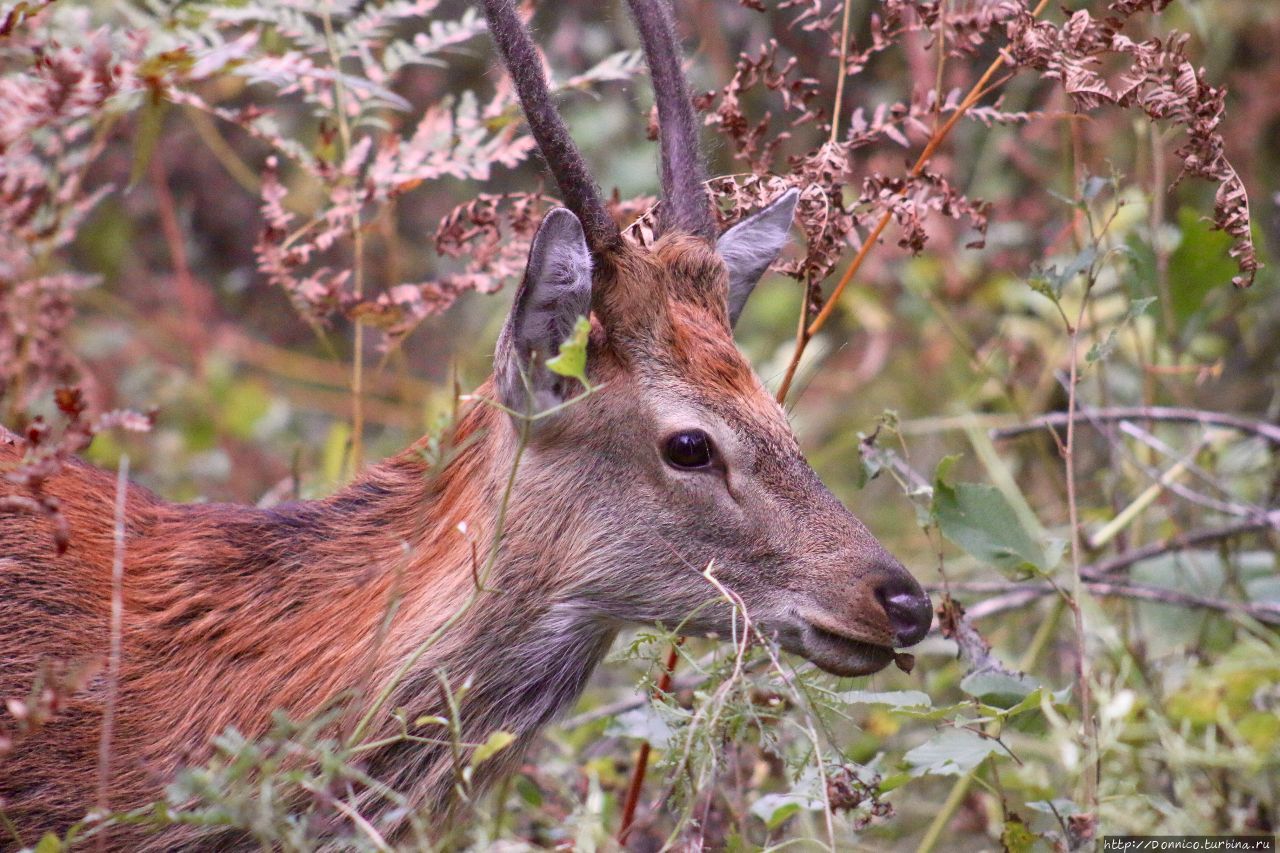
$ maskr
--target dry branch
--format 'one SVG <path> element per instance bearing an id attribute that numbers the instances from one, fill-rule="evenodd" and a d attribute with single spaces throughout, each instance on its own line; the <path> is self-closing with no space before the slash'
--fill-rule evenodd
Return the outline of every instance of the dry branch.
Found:
<path id="1" fill-rule="evenodd" d="M 1266 530 L 1280 530 L 1280 509 L 1263 516 L 1217 527 L 1180 534 L 1083 567 L 1080 572 L 1090 593 L 1099 596 L 1128 598 L 1189 607 L 1201 607 L 1227 613 L 1240 613 L 1267 624 L 1280 625 L 1280 604 L 1236 602 L 1162 588 L 1115 580 L 1113 576 L 1135 564 L 1166 554 L 1185 550 L 1211 542 L 1222 542 L 1240 535 Z M 1056 590 L 1049 583 L 988 582 L 950 582 L 948 590 L 996 594 L 968 608 L 967 614 L 970 619 L 980 619 L 1025 606 Z"/>
<path id="2" fill-rule="evenodd" d="M 1084 586 L 1092 595 L 1104 597 L 1119 597 L 1178 606 L 1204 608 L 1226 613 L 1245 615 L 1265 624 L 1280 626 L 1280 604 L 1255 604 L 1219 599 L 1152 586 L 1101 580 L 1086 580 Z M 954 582 L 950 584 L 951 591 L 962 591 L 1001 594 L 972 605 L 967 611 L 968 618 L 976 620 L 1026 606 L 1040 598 L 1055 592 L 1055 588 L 1047 584 L 1025 584 L 1014 582 Z"/>
<path id="3" fill-rule="evenodd" d="M 1280 426 L 1256 420 L 1223 413 L 1195 409 L 1157 406 L 1147 407 L 1134 406 L 1079 410 L 1074 416 L 1074 421 L 1099 422 L 1109 422 L 1129 420 L 1141 420 L 1188 423 L 1229 428 L 1261 437 L 1273 444 L 1280 445 Z M 1038 417 L 1024 424 L 990 430 L 989 434 L 993 440 L 1004 440 L 1041 429 L 1066 426 L 1069 416 L 1064 412 L 1056 412 Z"/>

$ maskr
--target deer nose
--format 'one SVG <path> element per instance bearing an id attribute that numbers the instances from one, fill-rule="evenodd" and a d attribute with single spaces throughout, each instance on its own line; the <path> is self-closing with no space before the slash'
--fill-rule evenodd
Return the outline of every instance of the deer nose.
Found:
<path id="1" fill-rule="evenodd" d="M 910 646 L 922 641 L 932 625 L 933 612 L 929 597 L 915 580 L 898 568 L 894 577 L 881 583 L 876 589 L 875 594 L 885 613 L 895 637 L 895 644 L 899 646 Z"/>

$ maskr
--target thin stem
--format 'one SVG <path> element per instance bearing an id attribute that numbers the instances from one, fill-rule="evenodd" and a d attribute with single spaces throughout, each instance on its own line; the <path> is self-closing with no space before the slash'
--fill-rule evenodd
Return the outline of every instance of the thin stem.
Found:
<path id="1" fill-rule="evenodd" d="M 0 803 L 0 824 L 18 845 L 18 849 L 22 849 L 26 847 L 20 834 L 12 821 L 4 811 Z"/>
<path id="2" fill-rule="evenodd" d="M 1084 586 L 1093 596 L 1122 598 L 1188 608 L 1199 608 L 1223 613 L 1240 615 L 1267 625 L 1280 625 L 1280 605 L 1265 603 L 1253 604 L 1176 591 L 1168 588 L 1110 580 L 1099 576 L 1086 574 Z M 1034 584 L 1001 581 L 997 582 L 952 582 L 951 587 L 954 591 L 982 594 L 986 597 L 966 610 L 966 616 L 972 620 L 984 619 L 1000 613 L 1026 606 L 1046 595 L 1059 594 L 1059 600 L 1066 600 L 1062 590 L 1048 582 Z"/>
<path id="3" fill-rule="evenodd" d="M 1023 424 L 992 429 L 991 437 L 996 440 L 1011 438 L 1021 434 L 1051 427 L 1063 426 L 1072 420 L 1080 421 L 1105 422 L 1138 420 L 1193 423 L 1208 426 L 1224 427 L 1258 436 L 1275 445 L 1280 445 L 1280 426 L 1257 420 L 1217 412 L 1186 408 L 1154 406 L 1132 406 L 1094 409 L 1088 408 L 1078 410 L 1074 414 L 1057 412 L 1040 416 Z"/>
<path id="4" fill-rule="evenodd" d="M 501 545 L 507 513 L 514 490 L 521 459 L 527 446 L 532 417 L 526 417 L 520 420 L 517 443 L 507 480 L 498 506 L 490 548 L 485 564 L 479 573 L 480 585 L 474 586 L 467 600 L 406 658 L 360 719 L 347 742 L 348 747 L 354 745 L 360 741 L 375 716 L 383 708 L 403 679 L 429 649 L 472 609 L 473 605 L 488 591 L 487 580 L 501 553 Z"/>
<path id="5" fill-rule="evenodd" d="M 347 475 L 352 479 L 360 469 L 363 453 L 364 403 L 364 322 L 358 315 L 354 320 L 353 355 L 351 386 L 351 416 L 352 422 Z M 338 52 L 328 2 L 322 10 L 322 21 L 326 44 L 334 74 L 334 104 L 341 148 L 340 159 L 344 160 L 351 149 L 352 135 L 346 112 L 346 94 L 341 72 L 341 58 Z M 364 291 L 364 241 L 358 204 L 351 217 L 353 240 L 353 293 L 357 304 L 362 300 Z"/>
<path id="6" fill-rule="evenodd" d="M 788 364 L 783 380 L 777 392 L 776 399 L 780 405 L 785 403 L 788 392 L 793 381 L 801 361 L 800 357 L 808 343 L 807 326 L 808 322 L 812 283 L 807 282 L 802 294 L 802 303 L 798 318 L 794 351 L 795 354 Z"/>
<path id="7" fill-rule="evenodd" d="M 650 743 L 646 740 L 641 743 L 625 797 L 624 806 L 617 835 L 618 845 L 624 845 L 633 823 L 635 813 L 647 770 L 651 749 Z M 670 691 L 673 674 L 678 661 L 678 651 L 679 643 L 675 642 L 670 646 L 664 668 L 653 695 L 653 699 L 659 699 Z"/>
<path id="8" fill-rule="evenodd" d="M 935 43 L 937 50 L 937 58 L 934 93 L 934 125 L 935 131 L 941 119 L 942 101 L 942 92 L 946 59 L 945 38 L 945 28 L 947 12 L 946 0 L 941 0 L 937 13 L 937 31 L 935 35 Z"/>
<path id="9" fill-rule="evenodd" d="M 1075 464 L 1075 433 L 1078 380 L 1078 354 L 1080 329 L 1083 323 L 1092 280 L 1086 282 L 1076 325 L 1070 327 L 1068 407 L 1067 434 L 1063 453 L 1066 478 L 1070 534 L 1070 555 L 1073 573 L 1071 593 L 1066 602 L 1072 613 L 1076 651 L 1076 677 L 1080 700 L 1082 723 L 1082 736 L 1086 765 L 1082 778 L 1084 802 L 1088 811 L 1096 816 L 1097 810 L 1097 775 L 1100 771 L 1097 730 L 1093 714 L 1086 632 L 1080 601 L 1086 591 L 1081 560 L 1083 546 L 1078 509 Z"/>
<path id="10" fill-rule="evenodd" d="M 309 781 L 303 781 L 302 787 L 345 816 L 369 839 L 375 849 L 387 853 L 392 853 L 393 849 L 381 834 L 360 813 L 325 789 Z"/>
<path id="11" fill-rule="evenodd" d="M 122 455 L 118 466 L 114 512 L 113 537 L 114 548 L 111 578 L 111 600 L 109 630 L 109 646 L 105 697 L 99 745 L 98 766 L 97 811 L 104 816 L 110 813 L 111 769 L 112 743 L 122 652 L 123 598 L 123 578 L 126 543 L 126 531 L 125 514 L 127 502 L 129 460 L 127 455 Z M 100 851 L 106 850 L 106 834 L 97 837 L 96 848 Z"/>
<path id="12" fill-rule="evenodd" d="M 947 798 L 931 823 L 916 849 L 916 853 L 930 853 L 935 847 L 947 825 L 959 807 L 964 801 L 976 773 L 975 769 L 959 779 L 954 783 Z"/>
<path id="13" fill-rule="evenodd" d="M 191 106 L 185 106 L 184 112 L 201 140 L 230 176 L 245 190 L 254 197 L 260 196 L 261 188 L 261 180 L 257 173 L 248 167 L 231 146 L 221 135 L 212 119 L 204 111 Z"/>
<path id="14" fill-rule="evenodd" d="M 349 463 L 349 476 L 354 477 L 361 465 L 363 452 L 363 432 L 365 419 L 364 406 L 364 347 L 365 329 L 363 320 L 358 316 L 354 322 L 353 353 L 351 388 L 352 422 L 351 448 Z M 355 262 L 354 267 L 354 286 L 353 291 L 357 302 L 363 298 L 363 234 L 360 228 L 358 211 L 353 216 Z"/>
<path id="15" fill-rule="evenodd" d="M 838 139 L 843 97 L 847 75 L 847 62 L 850 22 L 852 3 L 847 0 L 843 0 L 843 12 L 838 73 L 836 89 L 832 113 L 832 120 L 830 138 L 830 143 L 834 144 Z"/>
<path id="16" fill-rule="evenodd" d="M 1103 576 L 1117 573 L 1139 562 L 1171 552 L 1186 550 L 1205 543 L 1219 542 L 1248 533 L 1270 529 L 1280 530 L 1280 509 L 1267 515 L 1218 527 L 1184 533 L 1134 549 L 1115 557 L 1095 563 L 1084 570 L 1087 575 Z"/>
<path id="17" fill-rule="evenodd" d="M 174 198 L 168 187 L 168 178 L 162 157 L 157 155 L 152 157 L 150 165 L 151 178 L 163 234 L 171 257 L 179 299 L 184 315 L 183 319 L 185 342 L 192 350 L 197 374 L 203 376 L 205 368 L 205 358 L 207 346 L 206 326 L 202 319 L 205 314 L 202 297 L 189 263 L 183 233 L 179 222 Z"/>
<path id="18" fill-rule="evenodd" d="M 892 211 L 886 211 L 881 216 L 863 243 L 817 315 L 808 326 L 804 335 L 797 337 L 797 342 L 777 396 L 779 400 L 785 400 L 801 357 L 809 342 L 827 323 L 845 289 L 860 269 L 871 249 L 876 243 L 892 218 Z M 911 177 L 918 177 L 961 118 L 983 97 L 991 90 L 987 86 L 1005 62 L 1002 56 L 994 60 L 972 87 L 957 109 L 939 129 L 933 133 L 909 173 Z M 1038 17 L 1048 4 L 1048 0 L 1041 0 L 1032 12 L 1032 17 Z"/>
<path id="19" fill-rule="evenodd" d="M 1149 226 L 1151 245 L 1155 261 L 1155 276 L 1161 314 L 1166 336 L 1173 351 L 1172 363 L 1177 364 L 1179 360 L 1180 342 L 1178 337 L 1169 278 L 1169 265 L 1170 255 L 1161 232 L 1165 223 L 1167 184 L 1162 131 L 1153 124 L 1147 126 L 1151 144 L 1151 187 L 1152 201 L 1149 213 Z"/>
<path id="20" fill-rule="evenodd" d="M 557 727 L 567 732 L 642 706 L 650 701 L 649 694 L 643 694 L 598 706 L 557 723 Z M 714 653 L 693 664 L 699 673 L 672 680 L 670 692 L 679 692 L 693 689 L 707 682 L 712 677 L 704 671 L 712 662 L 714 657 Z M 746 664 L 746 671 L 752 671 L 764 665 L 764 661 L 757 659 Z"/>
<path id="21" fill-rule="evenodd" d="M 956 781 L 941 809 L 931 823 L 917 848 L 917 853 L 929 853 L 936 845 L 947 825 L 963 801 L 976 776 L 977 768 Z M 1059 615 L 1063 606 L 1061 599 L 1057 599 L 1048 617 L 1041 622 L 1026 651 L 1018 663 L 1018 670 L 1024 672 L 1033 668 L 1042 651 L 1046 648 L 1056 628 Z"/>

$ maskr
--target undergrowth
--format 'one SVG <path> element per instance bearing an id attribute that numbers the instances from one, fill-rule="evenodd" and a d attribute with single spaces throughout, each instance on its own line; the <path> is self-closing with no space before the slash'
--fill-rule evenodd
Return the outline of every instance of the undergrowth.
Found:
<path id="1" fill-rule="evenodd" d="M 35 840 L 3 820 L 16 845 L 46 852 L 88 845 L 115 821 L 234 828 L 265 848 L 448 848 L 614 847 L 635 746 L 656 752 L 626 843 L 635 849 L 828 847 L 1085 849 L 1104 833 L 1274 833 L 1280 801 L 1280 590 L 1276 552 L 1280 396 L 1275 295 L 1242 295 L 1263 270 L 1244 186 L 1264 165 L 1233 166 L 1225 90 L 1196 58 L 1216 36 L 1200 5 L 1134 0 L 1053 8 L 1020 0 L 747 1 L 690 8 L 687 35 L 704 40 L 691 74 L 716 158 L 711 187 L 724 225 L 797 186 L 802 244 L 776 267 L 799 287 L 773 287 L 740 337 L 795 415 L 817 470 L 908 552 L 939 603 L 937 630 L 897 672 L 850 682 L 783 656 L 738 607 L 733 637 L 680 641 L 678 624 L 632 634 L 567 721 L 548 733 L 516 775 L 487 794 L 470 787 L 475 769 L 512 744 L 509 732 L 463 743 L 456 720 L 469 686 L 443 680 L 453 715 L 399 721 L 400 737 L 451 744 L 462 811 L 444 830 L 362 768 L 366 725 L 344 738 L 340 707 L 307 721 L 280 711 L 266 736 L 221 733 L 209 764 L 183 770 L 161 803 L 127 814 L 94 813 L 62 836 Z M 5 424 L 28 437 L 29 456 L 4 476 L 22 488 L 0 511 L 61 517 L 44 486 L 72 453 L 115 467 L 123 453 L 166 496 L 277 500 L 325 493 L 453 404 L 459 384 L 435 339 L 464 348 L 477 331 L 470 293 L 493 293 L 519 276 L 538 220 L 551 205 L 506 78 L 485 72 L 482 18 L 468 5 L 432 0 L 255 4 L 142 2 L 120 7 L 27 1 L 0 7 L 0 397 Z M 616 25 L 585 8 L 538 8 L 556 91 L 614 193 L 610 209 L 637 242 L 652 239 L 652 168 L 632 169 L 645 120 L 620 107 L 641 66 Z M 0 724 L 0 764 L 16 739 L 37 736 L 92 673 L 51 663 L 27 696 L 10 697 Z M 389 801 L 396 834 L 360 814 L 357 792 Z M 448 417 L 426 449 L 443 466 L 450 457 Z M 432 357 L 431 384 L 407 379 L 413 357 Z M 284 405 L 254 371 L 299 387 Z M 655 691 L 670 647 L 680 660 L 666 690 Z M 735 600 L 707 565 L 708 598 Z M 1249 71 L 1280 82 L 1280 64 Z"/>

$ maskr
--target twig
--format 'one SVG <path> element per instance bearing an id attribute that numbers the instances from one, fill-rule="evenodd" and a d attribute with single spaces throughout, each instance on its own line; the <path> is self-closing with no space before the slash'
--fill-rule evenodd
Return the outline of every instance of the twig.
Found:
<path id="1" fill-rule="evenodd" d="M 1120 431 L 1171 459 L 1181 462 L 1188 473 L 1196 477 L 1222 495 L 1232 496 L 1231 490 L 1213 475 L 1195 463 L 1194 459 L 1206 442 L 1211 442 L 1215 433 L 1221 434 L 1220 430 L 1206 431 L 1205 436 L 1192 450 L 1184 454 L 1178 451 L 1154 435 L 1129 421 L 1120 421 L 1119 426 Z M 1241 504 L 1239 508 L 1246 511 L 1236 514 L 1249 515 L 1260 513 L 1260 507 Z"/>
<path id="2" fill-rule="evenodd" d="M 1104 597 L 1117 597 L 1187 607 L 1199 607 L 1221 612 L 1245 615 L 1265 624 L 1280 625 L 1280 605 L 1268 603 L 1250 603 L 1225 600 L 1155 586 L 1091 578 L 1083 581 L 1084 586 L 1091 594 Z M 952 591 L 983 593 L 1002 593 L 975 604 L 966 611 L 970 619 L 980 619 L 1029 605 L 1036 600 L 1057 591 L 1054 587 L 1046 583 L 999 582 L 951 582 L 950 587 Z"/>
<path id="3" fill-rule="evenodd" d="M 601 705 L 559 722 L 557 728 L 568 730 L 576 729 L 648 704 L 652 700 L 648 694 L 641 694 Z M 696 674 L 673 679 L 667 693 L 675 693 L 695 689 L 710 680 L 711 675 L 703 671 Z M 756 659 L 745 664 L 744 671 L 751 672 L 764 667 L 768 663 L 763 659 Z M 713 656 L 709 656 L 694 664 L 697 668 L 701 669 L 711 664 Z"/>
<path id="4" fill-rule="evenodd" d="M 916 853 L 929 853 L 936 845 L 946 827 L 962 803 L 981 766 L 980 765 L 955 781 L 943 805 L 930 824 L 924 837 L 916 848 Z M 1024 653 L 1015 665 L 1019 673 L 1031 671 L 1054 635 L 1061 612 L 1065 605 L 1059 598 L 1055 606 L 1041 622 Z M 980 634 L 969 624 L 970 614 L 960 614 L 959 621 L 964 627 L 980 638 Z M 971 665 L 970 672 L 975 671 Z M 949 590 L 943 593 L 949 595 Z"/>
<path id="5" fill-rule="evenodd" d="M 847 59 L 851 9 L 852 3 L 848 0 L 843 0 L 843 15 L 839 59 L 840 64 L 832 114 L 832 120 L 830 136 L 830 142 L 835 143 L 838 139 L 843 97 L 847 75 Z"/>
<path id="6" fill-rule="evenodd" d="M 1180 463 L 1184 470 L 1196 476 L 1222 494 L 1231 496 L 1231 492 L 1206 471 L 1193 463 L 1193 457 L 1206 442 L 1208 435 L 1201 440 L 1189 455 L 1180 454 L 1164 442 L 1129 421 L 1121 421 L 1119 425 L 1121 431 L 1149 447 Z M 1187 501 L 1220 513 L 1249 518 L 1265 514 L 1261 507 L 1211 497 L 1200 493 L 1174 480 L 1168 480 L 1164 485 L 1167 490 Z M 1155 482 L 1162 480 L 1160 472 L 1147 465 L 1134 454 L 1115 441 L 1112 446 L 1120 448 L 1129 460 Z M 1095 423 L 1096 428 L 1111 440 L 1110 433 Z"/>
<path id="7" fill-rule="evenodd" d="M 823 328 L 833 312 L 843 292 L 861 267 L 870 251 L 892 219 L 892 210 L 887 210 L 881 216 L 859 248 L 856 254 L 817 315 L 798 338 L 777 396 L 780 402 L 785 400 L 802 356 L 810 340 Z M 947 121 L 933 133 L 909 173 L 911 177 L 918 177 L 961 118 L 983 97 L 989 92 L 988 84 L 1005 62 L 1002 54 L 991 63 Z M 1048 0 L 1041 0 L 1032 12 L 1032 17 L 1038 17 L 1048 4 Z M 904 193 L 908 190 L 905 184 L 900 192 Z"/>
<path id="8" fill-rule="evenodd" d="M 176 205 L 168 184 L 168 177 L 160 155 L 151 157 L 150 172 L 163 234 L 170 254 L 180 302 L 185 315 L 184 320 L 186 343 L 192 348 L 197 373 L 203 373 L 208 342 L 205 321 L 205 306 L 194 276 L 191 271 L 185 243 L 176 210 Z"/>
<path id="9" fill-rule="evenodd" d="M 650 741 L 645 740 L 640 745 L 626 794 L 623 811 L 616 840 L 620 846 L 624 845 L 633 823 L 640 793 L 645 779 L 651 748 Z M 654 698 L 659 698 L 670 691 L 674 669 L 677 664 L 679 641 L 670 646 L 663 671 L 653 695 Z"/>
<path id="10" fill-rule="evenodd" d="M 346 368 L 328 359 L 295 352 L 249 336 L 231 324 L 224 324 L 217 329 L 215 340 L 216 347 L 247 366 L 266 372 L 275 377 L 308 384 L 348 390 L 350 377 Z M 416 378 L 374 373 L 366 377 L 365 388 L 369 393 L 407 402 L 416 409 L 434 393 L 434 385 Z"/>
<path id="11" fill-rule="evenodd" d="M 185 106 L 184 112 L 204 144 L 233 179 L 252 196 L 257 197 L 261 190 L 261 180 L 256 172 L 245 164 L 227 141 L 220 134 L 215 124 L 205 112 L 192 106 Z"/>
<path id="12" fill-rule="evenodd" d="M 104 818 L 110 813 L 109 798 L 111 775 L 111 748 L 121 660 L 123 609 L 123 577 L 126 541 L 125 512 L 127 501 L 129 461 L 127 455 L 122 455 L 118 466 L 114 513 L 114 553 L 112 565 L 108 668 L 98 758 L 97 802 L 96 807 L 100 817 Z M 106 833 L 98 837 L 96 847 L 100 852 L 106 849 Z"/>
<path id="13" fill-rule="evenodd" d="M 916 853 L 930 853 L 936 845 L 949 822 L 965 799 L 972 782 L 977 772 L 976 768 L 957 780 L 953 785 L 949 794 L 927 829 L 926 833 L 916 848 Z"/>
<path id="14" fill-rule="evenodd" d="M 1116 573 L 1137 563 L 1169 552 L 1185 550 L 1207 542 L 1221 541 L 1239 535 L 1260 530 L 1273 529 L 1280 530 L 1280 509 L 1265 515 L 1218 527 L 1178 534 L 1105 560 L 1101 560 L 1082 570 L 1091 576 L 1100 577 Z"/>
<path id="15" fill-rule="evenodd" d="M 1125 589 L 1140 589 L 1132 585 L 1111 583 L 1110 577 L 1138 563 L 1172 552 L 1186 550 L 1206 543 L 1223 541 L 1244 534 L 1270 529 L 1280 529 L 1280 509 L 1263 516 L 1218 527 L 1184 533 L 1090 564 L 1080 570 L 1088 586 L 1098 585 L 1098 594 L 1122 597 Z M 1051 586 L 1003 582 L 959 582 L 951 585 L 954 590 L 1003 594 L 980 602 L 966 609 L 967 615 L 974 620 L 1027 605 L 1054 590 Z M 1189 600 L 1168 603 L 1193 604 L 1220 610 L 1240 609 L 1232 606 L 1216 606 L 1207 598 L 1204 602 Z M 1142 590 L 1131 597 L 1148 597 L 1151 593 Z M 1263 605 L 1264 614 L 1270 610 L 1270 605 Z M 1260 621 L 1267 620 L 1254 614 Z M 1253 605 L 1240 605 L 1248 609 Z"/>
<path id="16" fill-rule="evenodd" d="M 1280 426 L 1252 419 L 1211 411 L 1172 407 L 1141 407 L 1135 406 L 1077 410 L 1072 418 L 1076 421 L 1098 421 L 1146 420 L 1172 422 L 1197 423 L 1206 426 L 1220 426 L 1259 436 L 1276 445 L 1280 445 Z M 994 440 L 1006 439 L 1045 428 L 1065 426 L 1068 422 L 1068 413 L 1056 412 L 1038 417 L 1024 424 L 993 429 L 990 434 Z"/>
<path id="17" fill-rule="evenodd" d="M 351 382 L 351 413 L 352 421 L 347 478 L 353 479 L 361 468 L 363 452 L 364 412 L 364 325 L 362 317 L 356 315 L 354 322 L 352 373 Z M 352 135 L 346 109 L 346 94 L 341 73 L 341 58 L 337 49 L 329 3 L 326 2 L 321 14 L 324 35 L 334 73 L 334 111 L 341 144 L 341 155 L 344 159 L 352 149 Z M 351 216 L 353 243 L 353 295 L 358 304 L 364 294 L 364 244 L 360 210 L 358 206 Z"/>
<path id="18" fill-rule="evenodd" d="M 1081 716 L 1081 738 L 1087 760 L 1082 776 L 1082 798 L 1087 811 L 1096 817 L 1098 809 L 1098 786 L 1101 769 L 1097 724 L 1094 718 L 1086 630 L 1080 594 L 1086 589 L 1082 567 L 1083 539 L 1077 499 L 1075 426 L 1078 401 L 1079 361 L 1079 338 L 1091 292 L 1097 273 L 1091 268 L 1086 279 L 1076 323 L 1066 323 L 1069 340 L 1069 363 L 1067 432 L 1061 453 L 1066 476 L 1067 505 L 1070 529 L 1069 550 L 1072 572 L 1072 589 L 1065 602 L 1072 615 L 1076 652 L 1075 671 Z M 1099 238 L 1093 235 L 1090 224 L 1090 237 L 1097 243 Z M 1063 311 L 1057 299 L 1054 303 Z"/>
<path id="19" fill-rule="evenodd" d="M 1164 491 L 1175 483 L 1186 471 L 1186 463 L 1179 461 L 1157 477 L 1153 483 L 1141 492 L 1138 496 L 1106 523 L 1087 537 L 1086 542 L 1089 549 L 1095 551 L 1104 548 L 1118 535 L 1133 523 Z"/>
<path id="20" fill-rule="evenodd" d="M 318 798 L 348 818 L 370 841 L 376 850 L 392 853 L 393 849 L 384 838 L 360 813 L 325 789 L 311 782 L 304 782 L 301 786 Z"/>

